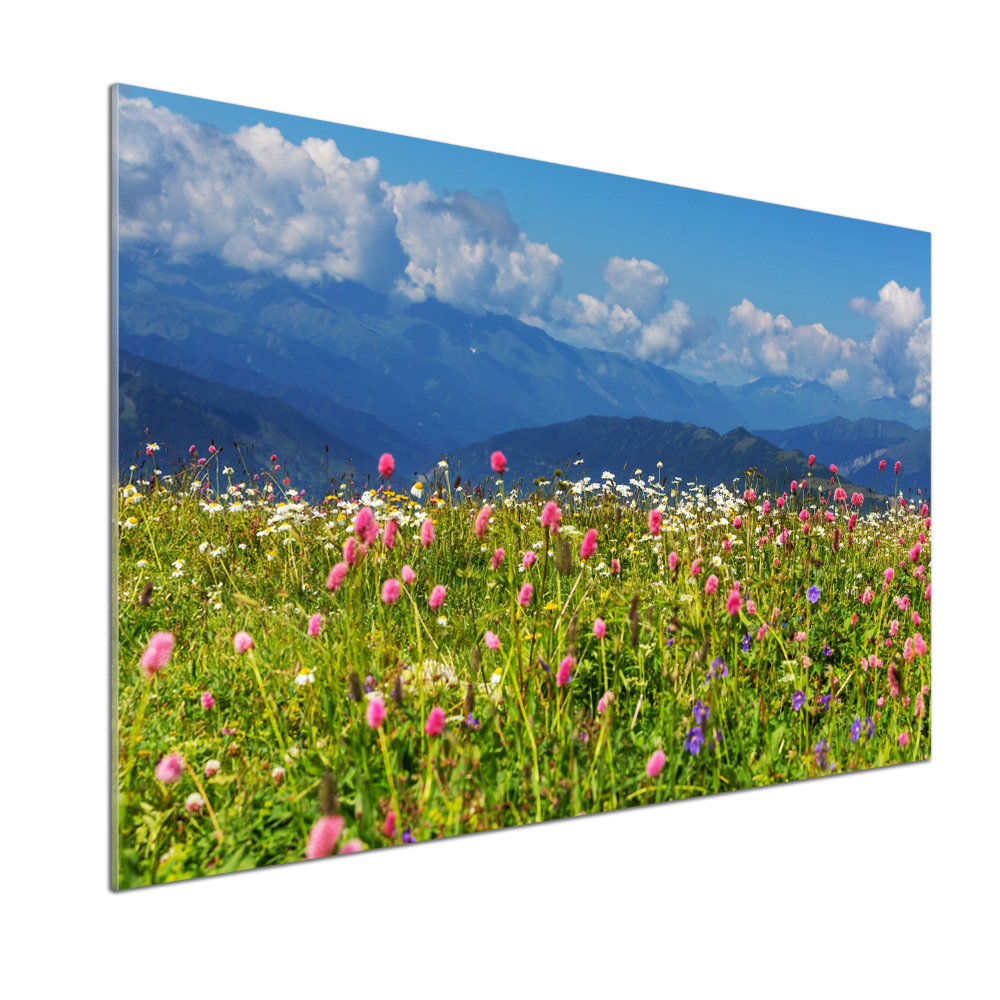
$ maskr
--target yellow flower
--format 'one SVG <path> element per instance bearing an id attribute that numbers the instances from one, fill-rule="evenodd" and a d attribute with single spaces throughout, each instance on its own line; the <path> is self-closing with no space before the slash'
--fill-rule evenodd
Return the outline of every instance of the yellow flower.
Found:
<path id="1" fill-rule="evenodd" d="M 551 601 L 547 602 L 544 608 L 547 611 L 553 611 L 559 608 L 557 602 Z"/>

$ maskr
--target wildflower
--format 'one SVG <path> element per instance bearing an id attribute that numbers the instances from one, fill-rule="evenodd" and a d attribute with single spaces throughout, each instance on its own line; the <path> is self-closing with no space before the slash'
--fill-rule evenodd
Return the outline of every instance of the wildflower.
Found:
<path id="1" fill-rule="evenodd" d="M 913 637 L 913 647 L 916 655 L 926 655 L 927 649 L 925 641 L 920 633 L 915 633 Z"/>
<path id="2" fill-rule="evenodd" d="M 603 714 L 610 706 L 614 702 L 615 697 L 612 691 L 606 691 L 604 695 L 599 699 L 597 707 L 598 714 Z"/>
<path id="3" fill-rule="evenodd" d="M 700 726 L 695 726 L 689 732 L 683 743 L 685 749 L 693 755 L 697 755 L 700 751 L 701 747 L 704 742 L 704 737 L 703 732 Z"/>
<path id="4" fill-rule="evenodd" d="M 901 690 L 901 680 L 898 666 L 894 663 L 890 663 L 888 669 L 887 681 L 890 694 L 894 697 L 898 697 Z"/>
<path id="5" fill-rule="evenodd" d="M 904 650 L 903 657 L 906 662 L 911 662 L 914 657 L 913 641 L 912 638 L 906 638 L 904 645 Z"/>
<path id="6" fill-rule="evenodd" d="M 416 579 L 415 571 L 407 564 L 402 567 L 401 575 L 403 583 L 407 585 L 412 585 Z"/>
<path id="7" fill-rule="evenodd" d="M 612 573 L 616 575 L 620 574 L 621 570 L 621 566 L 619 560 L 616 558 L 611 558 L 611 569 Z"/>
<path id="8" fill-rule="evenodd" d="M 378 469 L 379 475 L 385 479 L 390 479 L 395 468 L 395 460 L 391 453 L 383 453 L 380 457 L 378 463 Z"/>
<path id="9" fill-rule="evenodd" d="M 914 713 L 917 718 L 922 718 L 924 713 L 924 706 L 923 693 L 918 691 L 915 702 L 915 709 Z"/>
<path id="10" fill-rule="evenodd" d="M 539 519 L 540 525 L 544 528 L 548 528 L 553 535 L 558 534 L 561 517 L 561 512 L 557 504 L 553 501 L 549 501 L 544 506 Z"/>
<path id="11" fill-rule="evenodd" d="M 864 495 L 858 492 L 852 493 L 851 502 L 851 506 L 861 507 L 864 503 Z"/>
<path id="12" fill-rule="evenodd" d="M 400 598 L 400 585 L 398 580 L 394 578 L 389 578 L 384 581 L 381 590 L 381 601 L 389 606 L 393 604 Z"/>
<path id="13" fill-rule="evenodd" d="M 490 561 L 491 569 L 496 570 L 502 563 L 505 557 L 505 550 L 502 548 L 498 548 L 493 554 Z"/>
<path id="14" fill-rule="evenodd" d="M 409 828 L 405 828 L 402 834 L 402 842 L 405 844 L 412 844 L 417 842 L 415 837 L 411 833 Z"/>
<path id="15" fill-rule="evenodd" d="M 808 463 L 809 467 L 813 467 L 815 463 L 816 459 L 815 454 L 810 454 L 808 458 Z"/>
<path id="16" fill-rule="evenodd" d="M 908 731 L 904 731 L 898 735 L 898 743 L 901 748 L 906 747 L 909 741 L 909 735 Z"/>
<path id="17" fill-rule="evenodd" d="M 912 562 L 915 562 L 919 559 L 921 551 L 921 546 L 918 541 L 909 552 L 909 557 Z"/>
<path id="18" fill-rule="evenodd" d="M 723 678 L 728 677 L 728 668 L 721 657 L 715 657 L 710 665 L 709 669 L 706 676 L 706 683 L 716 678 Z M 705 718 L 707 718 L 707 709 Z"/>
<path id="19" fill-rule="evenodd" d="M 272 780 L 277 787 L 283 784 L 286 774 L 285 767 L 277 766 L 272 769 L 270 775 Z"/>
<path id="20" fill-rule="evenodd" d="M 718 578 L 715 574 L 711 574 L 707 579 L 704 588 L 706 595 L 714 594 L 718 588 L 719 582 Z"/>
<path id="21" fill-rule="evenodd" d="M 828 765 L 828 742 L 824 739 L 818 742 L 814 747 L 815 761 L 817 767 L 824 770 Z M 832 770 L 832 765 L 829 765 L 829 769 Z"/>
<path id="22" fill-rule="evenodd" d="M 692 563 L 690 569 L 690 576 L 696 577 L 700 573 L 702 560 L 700 558 L 696 558 Z"/>
<path id="23" fill-rule="evenodd" d="M 437 584 L 432 590 L 429 600 L 429 605 L 432 610 L 438 610 L 445 601 L 446 593 L 446 589 L 443 585 Z"/>
<path id="24" fill-rule="evenodd" d="M 841 487 L 835 488 L 833 500 L 835 504 L 848 501 L 846 491 Z"/>
<path id="25" fill-rule="evenodd" d="M 708 720 L 710 713 L 710 707 L 706 705 L 699 699 L 696 699 L 692 712 L 696 725 L 701 726 Z"/>
<path id="26" fill-rule="evenodd" d="M 901 468 L 901 461 L 896 461 L 894 467 L 894 474 L 898 476 Z"/>
<path id="27" fill-rule="evenodd" d="M 308 667 L 302 666 L 299 672 L 294 679 L 294 683 L 298 686 L 304 686 L 315 683 L 315 675 Z"/>
<path id="28" fill-rule="evenodd" d="M 796 642 L 803 642 L 807 641 L 807 634 L 802 631 L 798 631 L 795 633 L 794 640 Z"/>
<path id="29" fill-rule="evenodd" d="M 886 584 L 891 583 L 894 573 L 893 568 L 890 567 L 885 570 L 884 575 L 884 580 Z"/>
<path id="30" fill-rule="evenodd" d="M 499 475 L 503 475 L 507 466 L 507 461 L 504 455 L 501 451 L 497 450 L 491 454 L 491 466 L 495 474 Z"/>
<path id="31" fill-rule="evenodd" d="M 656 749 L 647 762 L 646 767 L 646 773 L 651 778 L 655 778 L 660 774 L 664 767 L 666 762 L 666 755 L 662 749 Z"/>
<path id="32" fill-rule="evenodd" d="M 435 706 L 428 715 L 425 726 L 425 733 L 429 736 L 433 736 L 440 735 L 443 731 L 445 723 L 445 713 L 440 707 Z"/>
<path id="33" fill-rule="evenodd" d="M 856 716 L 853 723 L 850 728 L 850 735 L 852 742 L 857 742 L 861 732 L 862 725 L 860 716 Z"/>
<path id="34" fill-rule="evenodd" d="M 485 533 L 492 515 L 492 510 L 489 504 L 483 506 L 476 516 L 474 523 L 474 532 L 477 538 L 482 539 Z"/>
<path id="35" fill-rule="evenodd" d="M 184 766 L 184 761 L 179 753 L 174 752 L 161 759 L 156 765 L 154 770 L 155 776 L 158 780 L 166 784 L 172 784 L 179 780 L 182 774 Z"/>
<path id="36" fill-rule="evenodd" d="M 221 768 L 221 763 L 217 760 L 213 759 L 206 762 L 204 766 L 204 774 L 207 779 L 215 775 Z"/>
<path id="37" fill-rule="evenodd" d="M 486 631 L 485 636 L 485 643 L 488 648 L 494 651 L 500 649 L 500 641 L 498 636 L 491 631 Z"/>
<path id="38" fill-rule="evenodd" d="M 837 467 L 834 463 L 829 466 L 829 470 L 832 475 L 836 475 L 838 471 Z"/>
<path id="39" fill-rule="evenodd" d="M 379 527 L 370 508 L 364 506 L 358 513 L 353 523 L 355 535 L 363 545 L 368 546 L 377 536 L 379 531 Z"/>
<path id="40" fill-rule="evenodd" d="M 655 536 L 660 534 L 662 523 L 662 512 L 656 509 L 649 511 L 648 522 L 649 533 Z"/>
<path id="41" fill-rule="evenodd" d="M 344 543 L 342 549 L 343 561 L 349 566 L 355 565 L 357 558 L 357 544 L 354 537 L 350 537 Z"/>
<path id="42" fill-rule="evenodd" d="M 593 628 L 593 633 L 598 639 L 602 639 L 606 633 L 606 623 L 599 617 L 594 619 Z"/>
<path id="43" fill-rule="evenodd" d="M 821 596 L 821 591 L 818 586 L 812 585 L 807 592 L 807 597 L 810 603 L 814 604 L 818 602 Z"/>
<path id="44" fill-rule="evenodd" d="M 236 652 L 242 654 L 253 648 L 255 644 L 253 639 L 246 631 L 239 631 L 234 637 L 233 642 L 234 648 Z"/>
<path id="45" fill-rule="evenodd" d="M 886 461 L 884 459 L 880 461 L 879 466 L 879 472 L 885 471 L 884 470 L 886 465 Z"/>
<path id="46" fill-rule="evenodd" d="M 524 568 L 527 569 L 533 565 L 537 558 L 535 552 L 529 549 L 524 555 L 522 562 Z"/>
<path id="47" fill-rule="evenodd" d="M 556 678 L 556 683 L 559 688 L 564 687 L 569 681 L 572 669 L 575 665 L 575 660 L 573 656 L 567 655 L 560 663 Z"/>
<path id="48" fill-rule="evenodd" d="M 314 637 L 318 635 L 320 631 L 322 622 L 322 615 L 319 613 L 315 613 L 310 617 L 307 629 L 307 635 Z"/>
<path id="49" fill-rule="evenodd" d="M 213 708 L 215 704 L 215 701 L 212 695 L 208 690 L 202 693 L 200 700 L 202 705 L 205 710 L 209 710 Z"/>
<path id="50" fill-rule="evenodd" d="M 830 657 L 832 654 L 832 649 L 828 644 L 824 644 L 823 649 L 822 647 L 822 652 L 825 657 Z"/>
<path id="51" fill-rule="evenodd" d="M 370 729 L 378 729 L 382 724 L 385 717 L 386 711 L 384 703 L 382 699 L 379 695 L 373 695 L 368 702 L 366 712 L 366 722 Z"/>
<path id="52" fill-rule="evenodd" d="M 805 693 L 801 690 L 796 690 L 793 695 L 792 700 L 792 709 L 797 712 L 802 708 L 805 703 Z"/>
<path id="53" fill-rule="evenodd" d="M 866 587 L 865 590 L 861 596 L 861 602 L 865 605 L 870 604 L 874 597 L 874 593 L 870 587 Z"/>
<path id="54" fill-rule="evenodd" d="M 518 603 L 521 607 L 525 607 L 530 604 L 533 596 L 533 586 L 529 583 L 524 583 L 520 589 L 518 596 Z"/>
<path id="55" fill-rule="evenodd" d="M 750 489 L 746 489 L 744 493 L 744 500 L 748 505 L 753 503 L 756 497 L 754 490 Z"/>
<path id="56" fill-rule="evenodd" d="M 193 792 L 185 799 L 184 808 L 188 813 L 195 814 L 199 813 L 204 806 L 204 800 L 198 792 Z"/>
<path id="57" fill-rule="evenodd" d="M 150 677 L 166 666 L 170 658 L 174 645 L 174 637 L 170 632 L 160 631 L 154 633 L 142 655 L 140 661 L 141 668 L 146 677 Z"/>
<path id="58" fill-rule="evenodd" d="M 395 811 L 390 809 L 387 813 L 385 820 L 382 827 L 382 831 L 385 836 L 390 839 L 395 836 L 395 832 L 396 816 Z"/>
<path id="59" fill-rule="evenodd" d="M 313 826 L 309 834 L 305 854 L 306 859 L 314 859 L 328 856 L 333 853 L 337 841 L 343 830 L 345 823 L 343 817 L 334 815 L 320 817 Z"/>
<path id="60" fill-rule="evenodd" d="M 586 534 L 580 548 L 580 558 L 585 561 L 595 554 L 597 547 L 597 529 L 590 529 Z"/>
<path id="61" fill-rule="evenodd" d="M 893 619 L 890 623 L 889 634 L 894 637 L 898 634 L 899 628 L 899 620 Z"/>
<path id="62" fill-rule="evenodd" d="M 332 591 L 337 591 L 341 585 L 349 569 L 349 564 L 345 561 L 341 561 L 334 565 L 330 571 L 326 583 L 326 588 Z"/>
<path id="63" fill-rule="evenodd" d="M 422 522 L 420 530 L 420 542 L 425 547 L 429 547 L 434 539 L 435 532 L 433 522 L 428 518 Z"/>
<path id="64" fill-rule="evenodd" d="M 338 856 L 347 854 L 360 852 L 365 849 L 364 845 L 359 838 L 353 838 L 343 844 L 338 852 Z"/>
<path id="65" fill-rule="evenodd" d="M 423 496 L 424 483 L 418 480 L 412 485 L 410 493 L 419 500 Z"/>

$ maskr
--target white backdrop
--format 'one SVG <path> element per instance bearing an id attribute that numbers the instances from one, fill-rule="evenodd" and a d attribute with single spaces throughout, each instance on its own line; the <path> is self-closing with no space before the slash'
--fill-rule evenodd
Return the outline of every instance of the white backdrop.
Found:
<path id="1" fill-rule="evenodd" d="M 841 4 L 812 13 L 795 3 L 663 12 L 660 4 L 585 5 L 381 3 L 368 14 L 331 4 L 175 2 L 154 11 L 136 3 L 96 15 L 81 5 L 40 4 L 8 13 L 4 95 L 5 424 L 6 446 L 5 650 L 3 886 L 11 996 L 46 996 L 88 983 L 138 997 L 201 991 L 252 997 L 311 990 L 425 995 L 644 994 L 678 989 L 739 996 L 860 994 L 961 995 L 982 988 L 996 925 L 994 560 L 996 455 L 982 428 L 991 427 L 996 375 L 996 93 L 990 26 L 964 18 L 961 3 L 936 8 L 933 21 L 911 4 Z M 108 888 L 108 463 L 108 87 L 118 81 L 922 229 L 933 232 L 935 549 L 934 762 L 545 826 L 115 895 Z"/>

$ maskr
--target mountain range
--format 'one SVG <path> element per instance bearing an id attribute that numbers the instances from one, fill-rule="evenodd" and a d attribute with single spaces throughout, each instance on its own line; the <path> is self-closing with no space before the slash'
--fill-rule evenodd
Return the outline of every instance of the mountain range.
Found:
<path id="1" fill-rule="evenodd" d="M 846 403 L 824 384 L 773 377 L 736 388 L 695 381 L 651 363 L 564 343 L 509 316 L 469 314 L 434 300 L 408 303 L 347 280 L 310 286 L 230 267 L 209 254 L 184 262 L 169 261 L 151 246 L 132 246 L 119 257 L 118 317 L 120 462 L 143 460 L 145 440 L 165 441 L 183 453 L 192 442 L 204 456 L 210 440 L 257 442 L 258 456 L 278 452 L 296 481 L 319 487 L 339 475 L 374 476 L 376 456 L 387 450 L 395 456 L 400 484 L 447 454 L 464 455 L 503 435 L 547 427 L 547 434 L 530 441 L 557 440 L 585 452 L 589 463 L 646 467 L 687 446 L 703 465 L 674 473 L 703 482 L 731 480 L 739 442 L 764 440 L 778 446 L 760 459 L 780 463 L 779 452 L 798 450 L 797 425 L 850 412 Z M 639 453 L 623 457 L 602 435 L 615 427 Z M 539 475 L 551 456 L 542 448 L 524 459 Z M 551 425 L 594 437 L 571 442 Z M 743 426 L 779 427 L 781 441 L 774 431 L 750 435 Z M 615 418 L 622 423 L 594 424 L 595 418 Z M 741 445 L 750 453 L 762 445 Z"/>

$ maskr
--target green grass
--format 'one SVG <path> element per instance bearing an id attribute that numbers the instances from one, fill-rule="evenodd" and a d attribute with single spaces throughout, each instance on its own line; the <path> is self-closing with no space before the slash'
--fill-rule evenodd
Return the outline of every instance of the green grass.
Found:
<path id="1" fill-rule="evenodd" d="M 764 513 L 763 499 L 636 478 L 615 490 L 609 480 L 547 483 L 492 497 L 493 518 L 481 542 L 472 527 L 482 503 L 453 488 L 452 473 L 440 468 L 423 504 L 393 493 L 349 499 L 347 489 L 315 509 L 283 493 L 282 472 L 262 474 L 272 493 L 232 489 L 238 479 L 210 462 L 120 493 L 117 679 L 118 886 L 129 887 L 303 859 L 309 831 L 324 811 L 345 818 L 339 847 L 356 838 L 367 848 L 453 835 L 926 758 L 930 753 L 929 523 L 912 504 L 864 508 L 850 532 L 846 504 L 819 503 L 816 480 Z M 401 524 L 393 549 L 385 549 L 380 535 L 334 593 L 325 587 L 359 508 L 367 503 L 381 525 L 391 516 Z M 147 679 L 138 665 L 151 634 L 172 632 L 176 644 L 167 666 Z M 351 699 L 352 676 L 383 697 L 387 717 L 378 731 L 365 724 L 365 698 Z M 404 564 L 417 574 L 391 607 L 378 599 L 384 579 L 401 577 Z M 178 752 L 186 764 L 179 781 L 166 785 L 153 775 L 157 760 Z M 551 536 L 538 523 L 542 505 L 553 498 L 562 507 L 562 530 Z M 423 727 L 435 705 L 447 715 L 444 734 L 429 737 Z M 597 554 L 582 562 L 579 543 L 591 527 L 598 531 Z M 427 598 L 436 583 L 448 588 L 443 608 L 432 612 Z M 435 523 L 435 540 L 426 548 L 417 538 L 425 516 Z M 558 665 L 569 654 L 575 658 L 568 684 L 557 686 Z M 730 615 L 726 599 L 738 579 L 744 604 Z M 663 510 L 662 534 L 649 535 L 648 511 Z M 232 636 L 245 629 L 255 648 L 238 654 Z M 525 581 L 535 588 L 530 606 L 518 607 L 517 594 Z M 919 632 L 928 652 L 911 656 L 905 642 Z M 657 749 L 666 763 L 654 778 L 645 767 Z M 320 634 L 307 635 L 309 618 L 322 614 Z M 593 634 L 597 616 L 608 624 L 603 640 Z M 196 793 L 205 804 L 192 813 L 184 805 Z M 489 562 L 498 547 L 507 554 L 497 570 Z M 499 636 L 499 650 L 486 648 L 487 630 Z M 716 594 L 704 592 L 710 573 L 720 581 Z M 609 707 L 597 711 L 605 690 L 615 695 Z M 530 570 L 521 566 L 526 551 L 538 555 Z M 700 741 L 690 739 L 706 706 Z M 384 827 L 389 810 L 397 815 L 391 836 Z M 218 760 L 219 772 L 205 776 L 207 761 Z"/>

